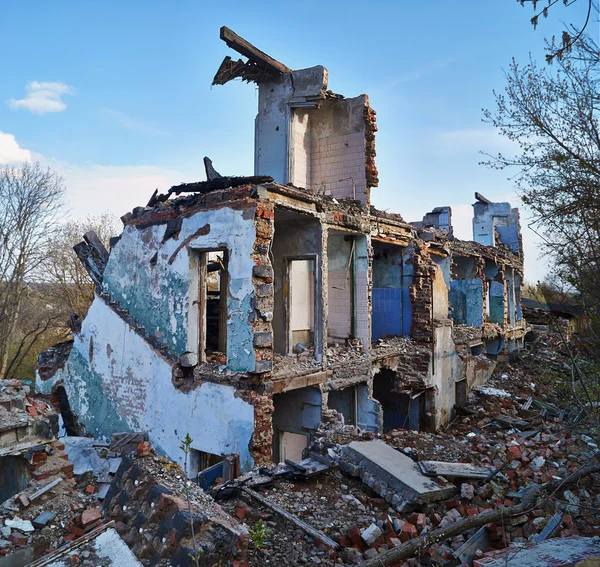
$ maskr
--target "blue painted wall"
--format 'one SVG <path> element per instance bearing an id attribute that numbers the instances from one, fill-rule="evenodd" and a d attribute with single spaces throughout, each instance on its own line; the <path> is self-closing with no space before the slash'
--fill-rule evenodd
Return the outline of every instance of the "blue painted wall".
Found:
<path id="1" fill-rule="evenodd" d="M 155 336 L 176 354 L 197 350 L 188 337 L 188 314 L 190 310 L 190 289 L 193 284 L 193 270 L 190 257 L 194 250 L 227 249 L 229 254 L 228 269 L 229 273 L 227 343 L 227 365 L 229 370 L 236 372 L 253 371 L 255 366 L 252 328 L 249 321 L 252 310 L 251 301 L 254 296 L 252 277 L 253 260 L 251 256 L 256 236 L 253 209 L 236 210 L 225 207 L 219 209 L 199 212 L 183 221 L 179 236 L 163 242 L 166 224 L 140 229 L 127 225 L 121 238 L 111 252 L 104 276 L 103 286 L 145 329 L 148 334 Z M 190 241 L 182 246 L 187 237 Z M 149 261 L 156 256 L 156 262 Z"/>
<path id="2" fill-rule="evenodd" d="M 455 279 L 451 281 L 449 296 L 449 300 L 453 311 L 453 319 L 455 324 L 465 324 L 471 326 L 481 327 L 483 323 L 483 281 L 479 278 L 472 278 L 468 279 Z"/>
<path id="3" fill-rule="evenodd" d="M 490 322 L 503 325 L 504 323 L 504 284 L 496 281 L 490 281 Z"/>
<path id="4" fill-rule="evenodd" d="M 372 321 L 372 338 L 377 339 L 386 335 L 409 335 L 412 317 L 412 309 L 409 294 L 409 287 L 412 282 L 412 266 L 407 264 L 408 254 L 406 250 L 400 247 L 384 246 L 374 243 L 375 255 L 373 262 Z"/>
<path id="5" fill-rule="evenodd" d="M 357 413 L 358 427 L 362 430 L 374 432 L 380 432 L 381 414 L 381 407 L 379 403 L 368 395 L 368 386 L 365 384 L 357 384 Z"/>

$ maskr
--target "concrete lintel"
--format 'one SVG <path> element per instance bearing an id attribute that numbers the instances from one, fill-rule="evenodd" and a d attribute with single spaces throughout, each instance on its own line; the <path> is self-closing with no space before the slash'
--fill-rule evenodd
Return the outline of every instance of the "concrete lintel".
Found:
<path id="1" fill-rule="evenodd" d="M 358 384 L 362 384 L 366 383 L 370 379 L 371 375 L 358 375 L 353 377 L 328 380 L 321 385 L 322 391 L 326 391 L 339 390 L 354 386 Z"/>
<path id="2" fill-rule="evenodd" d="M 273 393 L 276 394 L 298 389 L 306 387 L 319 385 L 326 381 L 331 375 L 331 373 L 326 371 L 320 371 L 320 372 L 299 376 L 277 379 L 272 382 L 273 386 Z"/>
<path id="3" fill-rule="evenodd" d="M 315 204 L 313 203 L 303 201 L 289 196 L 269 192 L 269 200 L 276 206 L 283 207 L 293 211 L 311 215 L 312 216 L 317 216 L 317 209 Z"/>

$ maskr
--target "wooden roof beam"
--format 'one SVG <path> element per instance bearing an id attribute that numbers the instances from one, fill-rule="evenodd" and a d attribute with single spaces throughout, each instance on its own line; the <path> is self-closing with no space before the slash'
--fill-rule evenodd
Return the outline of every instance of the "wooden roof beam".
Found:
<path id="1" fill-rule="evenodd" d="M 228 46 L 255 63 L 259 66 L 275 74 L 290 73 L 292 70 L 283 64 L 266 54 L 225 26 L 220 28 L 220 39 L 224 41 Z"/>

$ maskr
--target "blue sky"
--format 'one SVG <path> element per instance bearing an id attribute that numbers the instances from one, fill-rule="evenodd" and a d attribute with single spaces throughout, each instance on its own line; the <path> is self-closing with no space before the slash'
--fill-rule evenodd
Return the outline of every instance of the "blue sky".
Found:
<path id="1" fill-rule="evenodd" d="M 376 141 L 380 186 L 371 193 L 375 205 L 415 220 L 437 205 L 453 206 L 456 232 L 461 238 L 470 238 L 473 194 L 476 190 L 493 200 L 517 200 L 507 174 L 482 168 L 478 151 L 510 150 L 510 145 L 481 120 L 483 107 L 493 107 L 492 91 L 504 89 L 504 72 L 513 56 L 524 62 L 530 52 L 537 58 L 543 57 L 543 35 L 560 34 L 563 21 L 580 22 L 584 4 L 565 9 L 560 7 L 534 31 L 529 22 L 532 7 L 522 8 L 515 0 L 341 1 L 292 3 L 288 2 L 110 1 L 97 2 L 0 0 L 0 163 L 17 163 L 24 158 L 39 159 L 64 174 L 72 216 L 84 217 L 108 210 L 118 215 L 145 203 L 156 187 L 163 191 L 175 183 L 204 179 L 202 157 L 209 154 L 219 172 L 230 174 L 253 173 L 253 129 L 257 103 L 256 85 L 237 82 L 210 88 L 213 76 L 225 54 L 236 56 L 219 38 L 219 27 L 226 25 L 292 69 L 322 64 L 329 69 L 329 88 L 350 97 L 367 92 L 377 113 L 379 132 Z M 525 230 L 526 278 L 533 282 L 543 276 L 545 261 L 537 261 L 537 244 L 531 232 Z"/>

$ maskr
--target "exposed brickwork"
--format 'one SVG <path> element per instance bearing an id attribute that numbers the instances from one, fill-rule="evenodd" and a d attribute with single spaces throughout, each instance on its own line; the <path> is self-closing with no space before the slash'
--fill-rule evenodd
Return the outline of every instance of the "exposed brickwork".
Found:
<path id="1" fill-rule="evenodd" d="M 262 374 L 272 372 L 273 350 L 273 333 L 272 324 L 274 304 L 274 291 L 273 286 L 274 274 L 269 255 L 270 244 L 274 233 L 274 204 L 262 199 L 257 204 L 255 217 L 256 237 L 252 258 L 255 263 L 253 270 L 253 282 L 255 290 L 255 296 L 253 300 L 253 310 L 250 317 L 250 321 L 254 334 L 253 342 L 256 362 L 255 372 Z"/>
<path id="2" fill-rule="evenodd" d="M 377 166 L 375 164 L 376 151 L 375 146 L 375 134 L 378 130 L 376 123 L 376 111 L 370 106 L 368 97 L 366 97 L 365 114 L 365 122 L 366 126 L 365 143 L 366 167 L 366 178 L 367 188 L 377 187 L 379 183 Z"/>
<path id="3" fill-rule="evenodd" d="M 433 283 L 435 276 L 435 268 L 431 261 L 430 256 L 427 249 L 427 245 L 423 242 L 416 240 L 413 243 L 413 253 L 410 260 L 413 266 L 413 274 L 412 283 L 409 288 L 409 294 L 413 310 L 412 319 L 411 335 L 417 342 L 428 343 L 433 343 L 433 320 L 432 316 L 433 304 Z"/>
<path id="4" fill-rule="evenodd" d="M 254 407 L 254 430 L 249 449 L 255 465 L 266 465 L 272 462 L 272 448 L 273 438 L 272 415 L 274 411 L 274 407 L 272 395 L 261 395 L 255 391 L 247 390 L 243 390 L 239 392 L 242 399 Z"/>
<path id="5" fill-rule="evenodd" d="M 121 217 L 123 225 L 132 225 L 141 229 L 158 224 L 165 224 L 171 219 L 191 217 L 199 211 L 226 207 L 238 210 L 246 208 L 252 203 L 255 192 L 255 187 L 251 185 L 245 185 L 239 187 L 214 191 L 203 194 L 194 194 L 157 204 L 153 208 L 139 207 Z"/>

